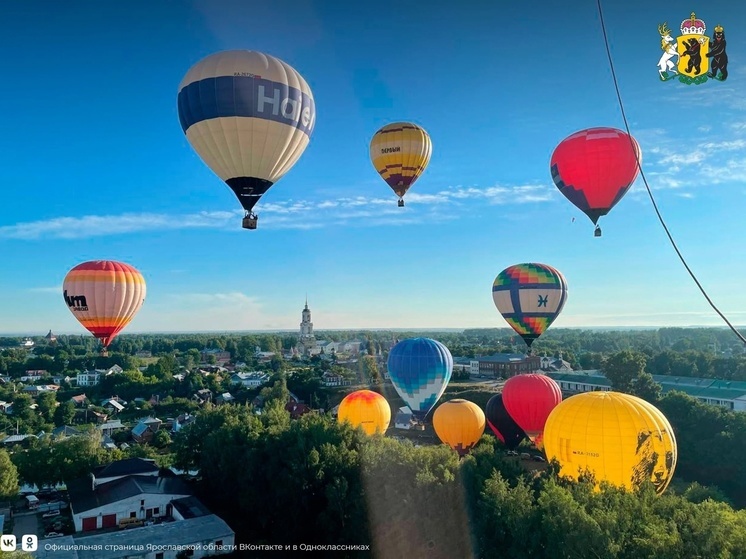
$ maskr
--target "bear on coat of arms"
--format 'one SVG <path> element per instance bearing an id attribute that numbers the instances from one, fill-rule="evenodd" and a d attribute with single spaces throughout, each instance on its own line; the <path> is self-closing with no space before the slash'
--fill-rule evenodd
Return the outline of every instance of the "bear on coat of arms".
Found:
<path id="1" fill-rule="evenodd" d="M 711 63 L 711 70 L 708 74 L 709 77 L 719 79 L 724 82 L 727 79 L 728 73 L 727 69 L 728 59 L 726 51 L 726 42 L 724 34 L 724 28 L 718 24 L 715 28 L 709 51 L 706 56 L 712 58 Z M 721 73 L 718 78 L 718 71 Z"/>

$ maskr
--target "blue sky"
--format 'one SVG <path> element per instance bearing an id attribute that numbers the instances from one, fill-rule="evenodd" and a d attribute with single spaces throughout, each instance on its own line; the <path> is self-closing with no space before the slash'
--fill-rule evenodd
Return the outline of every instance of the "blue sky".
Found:
<path id="1" fill-rule="evenodd" d="M 149 297 L 126 332 L 297 328 L 306 291 L 316 328 L 505 327 L 491 300 L 491 282 L 504 267 L 521 262 L 542 262 L 560 269 L 567 277 L 570 297 L 555 327 L 721 324 L 681 265 L 656 218 L 640 180 L 602 222 L 603 238 L 594 238 L 592 223 L 557 191 L 550 177 L 549 160 L 555 145 L 576 130 L 598 126 L 623 127 L 609 71 L 595 1 L 518 3 L 472 1 L 466 4 L 404 0 L 361 3 L 330 0 L 102 2 L 65 3 L 17 0 L 4 2 L 0 33 L 4 138 L 0 166 L 5 202 L 0 208 L 1 287 L 4 295 L 0 332 L 84 332 L 64 304 L 60 285 L 69 268 L 88 259 L 114 259 L 131 263 L 146 276 Z M 712 298 L 735 323 L 746 323 L 746 270 L 743 211 L 746 188 L 746 51 L 741 35 L 746 26 L 746 6 L 730 1 L 710 1 L 694 7 L 709 29 L 722 23 L 728 40 L 729 80 L 696 86 L 658 80 L 659 24 L 666 20 L 675 33 L 691 8 L 636 0 L 619 5 L 606 1 L 605 18 L 631 128 L 643 151 L 643 167 L 673 236 Z M 243 231 L 239 201 L 191 149 L 180 127 L 176 107 L 177 86 L 191 65 L 215 51 L 241 48 L 266 52 L 287 61 L 305 77 L 314 94 L 318 116 L 311 142 L 298 163 L 258 203 L 259 229 Z M 424 126 L 434 142 L 429 168 L 407 195 L 403 210 L 369 162 L 368 142 L 380 125 L 406 119 Z"/>

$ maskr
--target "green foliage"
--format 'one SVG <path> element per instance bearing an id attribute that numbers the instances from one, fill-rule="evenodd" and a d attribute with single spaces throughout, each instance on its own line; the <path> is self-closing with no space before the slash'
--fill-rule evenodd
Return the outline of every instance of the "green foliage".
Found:
<path id="1" fill-rule="evenodd" d="M 13 498 L 19 493 L 18 477 L 17 467 L 13 464 L 7 451 L 3 449 L 0 449 L 0 499 L 4 500 Z"/>

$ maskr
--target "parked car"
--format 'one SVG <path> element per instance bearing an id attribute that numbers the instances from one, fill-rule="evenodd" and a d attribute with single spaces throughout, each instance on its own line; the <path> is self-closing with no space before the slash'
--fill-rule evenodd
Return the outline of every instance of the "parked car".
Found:
<path id="1" fill-rule="evenodd" d="M 519 453 L 516 451 L 512 450 L 508 450 L 506 454 L 509 456 L 519 456 Z"/>
<path id="2" fill-rule="evenodd" d="M 541 462 L 546 462 L 546 459 L 543 457 L 539 455 L 534 455 L 533 458 L 534 461 Z"/>
<path id="3" fill-rule="evenodd" d="M 50 511 L 42 515 L 43 518 L 49 518 L 61 515 L 59 510 L 53 510 L 55 511 Z"/>
<path id="4" fill-rule="evenodd" d="M 62 537 L 64 534 L 57 532 L 52 532 L 45 534 L 45 538 L 51 538 L 58 537 Z"/>

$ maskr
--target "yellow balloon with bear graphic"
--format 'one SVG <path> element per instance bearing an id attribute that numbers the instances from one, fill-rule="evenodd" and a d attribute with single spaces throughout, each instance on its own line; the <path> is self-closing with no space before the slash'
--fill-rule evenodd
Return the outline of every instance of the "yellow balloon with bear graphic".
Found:
<path id="1" fill-rule="evenodd" d="M 594 474 L 597 482 L 606 481 L 614 485 L 632 489 L 639 487 L 644 481 L 651 481 L 658 494 L 662 494 L 670 483 L 676 465 L 677 455 L 677 445 L 673 430 L 667 419 L 655 406 L 635 396 L 616 392 L 597 391 L 576 395 L 568 398 L 554 408 L 547 420 L 544 432 L 545 451 L 548 459 L 557 459 L 561 465 L 560 475 L 576 479 L 581 471 L 588 469 Z"/>

